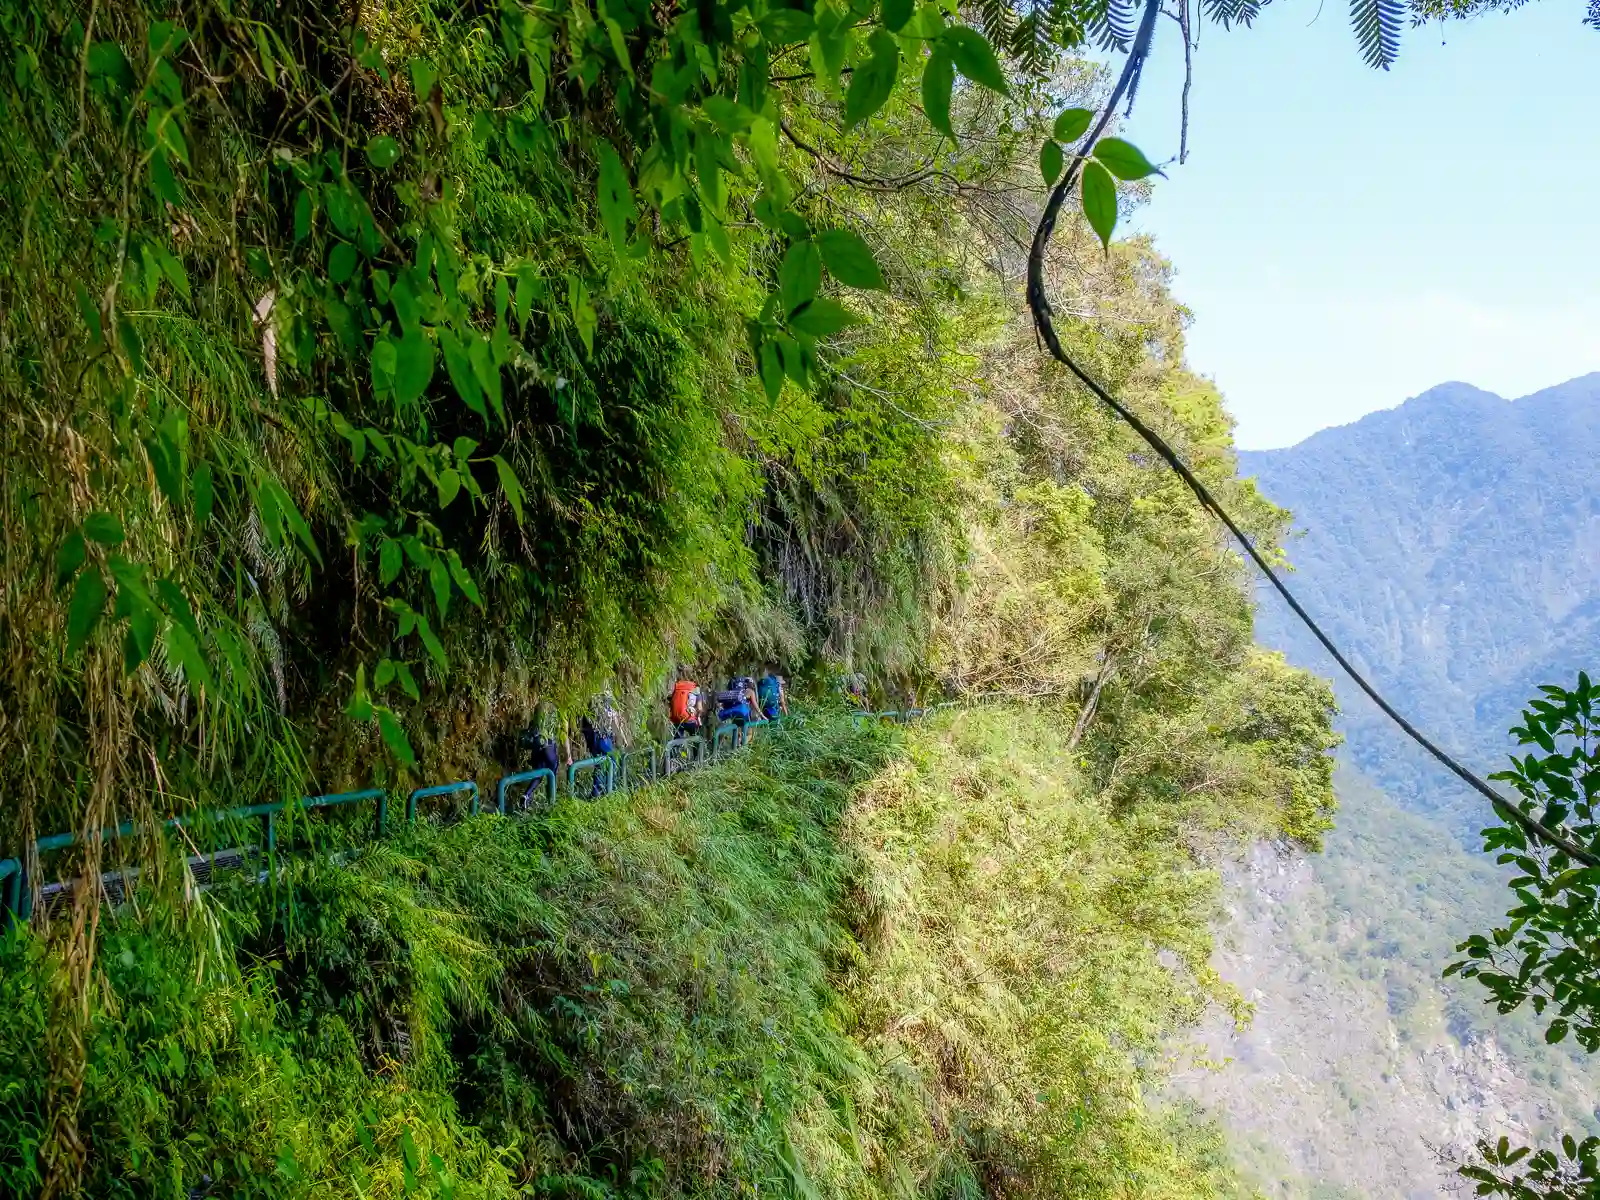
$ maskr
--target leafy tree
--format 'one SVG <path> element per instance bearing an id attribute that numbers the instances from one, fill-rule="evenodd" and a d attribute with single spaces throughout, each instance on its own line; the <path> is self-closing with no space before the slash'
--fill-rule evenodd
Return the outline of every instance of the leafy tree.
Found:
<path id="1" fill-rule="evenodd" d="M 1531 837 L 1519 823 L 1503 818 L 1484 831 L 1484 849 L 1520 873 L 1508 883 L 1518 901 L 1500 928 L 1469 937 L 1457 947 L 1466 956 L 1445 970 L 1481 984 L 1500 1013 L 1509 1013 L 1526 1005 L 1545 1023 L 1546 1041 L 1557 1044 L 1570 1036 L 1592 1054 L 1600 1043 L 1600 869 L 1576 863 L 1563 850 Z M 1517 809 L 1586 849 L 1600 848 L 1600 692 L 1582 672 L 1573 689 L 1543 686 L 1543 698 L 1532 700 L 1513 736 L 1530 751 L 1494 778 L 1512 785 Z M 1480 1144 L 1481 1163 L 1463 1167 L 1462 1174 L 1479 1182 L 1479 1192 L 1524 1200 L 1589 1196 L 1600 1181 L 1595 1162 L 1600 1139 L 1568 1137 L 1555 1149 L 1512 1148 L 1506 1140 Z"/>

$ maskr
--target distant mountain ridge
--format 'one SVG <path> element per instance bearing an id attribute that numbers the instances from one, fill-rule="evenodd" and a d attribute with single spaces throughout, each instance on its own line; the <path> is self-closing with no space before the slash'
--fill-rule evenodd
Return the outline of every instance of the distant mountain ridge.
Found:
<path id="1" fill-rule="evenodd" d="M 1511 745 L 1504 733 L 1538 683 L 1570 680 L 1581 667 L 1600 671 L 1600 378 L 1599 371 L 1511 402 L 1465 383 L 1447 383 L 1346 426 L 1325 430 L 1288 449 L 1240 453 L 1241 473 L 1255 476 L 1268 496 L 1294 513 L 1290 584 L 1304 604 L 1388 697 L 1450 748 L 1483 769 L 1498 769 Z M 1382 721 L 1275 596 L 1264 591 L 1258 622 L 1259 640 L 1334 678 L 1344 705 L 1352 759 L 1409 808 L 1446 816 L 1465 833 L 1481 824 L 1481 808 Z"/>

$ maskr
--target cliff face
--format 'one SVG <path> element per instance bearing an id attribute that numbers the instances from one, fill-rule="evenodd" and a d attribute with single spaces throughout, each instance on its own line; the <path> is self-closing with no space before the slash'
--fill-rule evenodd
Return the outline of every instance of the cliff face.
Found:
<path id="1" fill-rule="evenodd" d="M 1320 857 L 1288 860 L 1265 848 L 1235 873 L 1220 969 L 1257 1007 L 1252 1027 L 1211 1026 L 1200 1044 L 1206 1056 L 1229 1065 L 1186 1075 L 1184 1086 L 1221 1110 L 1267 1191 L 1278 1196 L 1423 1197 L 1447 1192 L 1457 1159 L 1479 1138 L 1595 1125 L 1600 1074 L 1586 1056 L 1546 1046 L 1526 1021 L 1497 1016 L 1477 992 L 1440 979 L 1456 943 L 1504 912 L 1506 896 L 1496 867 L 1476 851 L 1483 814 L 1479 801 L 1398 735 L 1347 681 L 1276 597 L 1263 591 L 1257 637 L 1334 679 L 1345 709 L 1340 824 Z M 1600 380 L 1599 373 L 1511 402 L 1463 384 L 1448 384 L 1350 426 L 1326 431 L 1291 449 L 1242 454 L 1241 470 L 1295 514 L 1291 585 L 1312 613 L 1389 698 L 1442 743 L 1482 770 L 1496 770 L 1511 746 L 1506 732 L 1537 685 L 1600 666 Z"/>

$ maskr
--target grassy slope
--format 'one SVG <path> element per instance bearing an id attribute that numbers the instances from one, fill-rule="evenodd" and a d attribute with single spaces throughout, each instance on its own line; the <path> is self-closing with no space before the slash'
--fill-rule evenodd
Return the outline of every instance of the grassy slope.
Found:
<path id="1" fill-rule="evenodd" d="M 149 893 L 141 910 L 108 921 L 100 961 L 110 988 L 92 1029 L 82 1127 L 92 1130 L 90 1194 L 179 1196 L 198 1184 L 225 1196 L 457 1195 L 698 1195 L 702 1194 L 1212 1196 L 1232 1187 L 1210 1132 L 1146 1102 L 1160 1039 L 1198 1016 L 1214 991 L 1205 968 L 1215 881 L 1172 846 L 1116 822 L 1079 791 L 1053 715 L 1000 709 L 961 713 L 919 731 L 858 730 L 825 718 L 753 752 L 750 771 L 710 770 L 687 783 L 564 808 L 547 824 L 485 818 L 376 845 L 339 871 L 299 862 L 278 890 L 217 891 L 186 905 Z M 43 1136 L 44 989 L 34 944 L 14 938 L 4 944 L 0 1009 L 0 1191 L 31 1190 L 30 1150 Z"/>

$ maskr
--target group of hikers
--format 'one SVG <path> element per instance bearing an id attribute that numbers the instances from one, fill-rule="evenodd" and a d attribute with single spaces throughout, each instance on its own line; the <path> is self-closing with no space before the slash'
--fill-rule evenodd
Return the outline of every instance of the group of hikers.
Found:
<path id="1" fill-rule="evenodd" d="M 753 722 L 774 720 L 789 713 L 786 681 L 769 664 L 758 678 L 744 675 L 731 677 L 726 688 L 711 695 L 709 704 L 700 684 L 682 670 L 665 702 L 669 722 L 676 738 L 698 737 L 713 711 L 718 725 L 731 724 L 742 728 Z M 596 699 L 589 712 L 580 717 L 579 728 L 588 757 L 601 758 L 614 753 L 621 722 L 608 694 Z M 547 712 L 518 738 L 521 749 L 530 756 L 532 768 L 558 772 L 560 741 L 550 723 L 554 715 Z M 590 793 L 596 797 L 609 788 L 610 776 L 595 771 Z"/>

